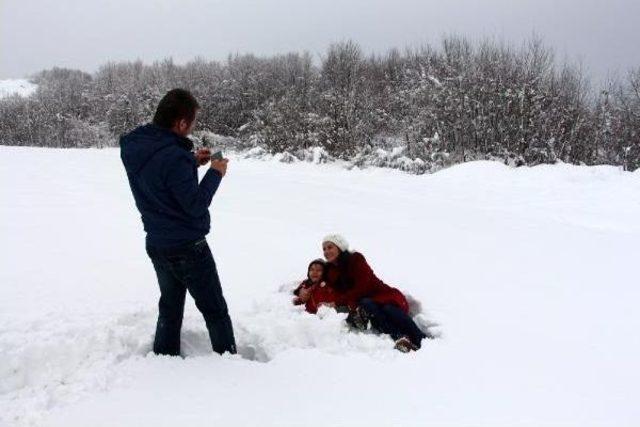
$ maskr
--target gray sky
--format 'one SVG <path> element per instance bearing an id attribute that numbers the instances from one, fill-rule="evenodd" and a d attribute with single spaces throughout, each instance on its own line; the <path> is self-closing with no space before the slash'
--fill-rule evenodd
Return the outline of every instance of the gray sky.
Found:
<path id="1" fill-rule="evenodd" d="M 492 37 L 519 44 L 534 32 L 555 49 L 558 58 L 581 62 L 595 80 L 604 79 L 608 73 L 617 71 L 623 75 L 631 67 L 640 66 L 640 0 L 439 0 L 389 0 L 271 0 L 257 1 L 235 0 L 110 0 L 0 0 L 0 78 L 23 77 L 42 69 L 61 66 L 93 71 L 105 61 L 139 58 L 147 62 L 171 56 L 180 63 L 198 56 L 208 59 L 224 59 L 228 53 L 254 53 L 260 55 L 308 50 L 315 55 L 321 55 L 330 43 L 348 39 L 358 42 L 366 52 L 383 52 L 390 47 L 416 46 L 426 42 L 437 44 L 444 33 L 457 33 L 471 38 Z"/>

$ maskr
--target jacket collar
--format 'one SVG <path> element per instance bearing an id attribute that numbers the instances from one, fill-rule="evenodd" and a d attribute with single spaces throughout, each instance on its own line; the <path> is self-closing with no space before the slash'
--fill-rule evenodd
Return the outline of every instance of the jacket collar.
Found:
<path id="1" fill-rule="evenodd" d="M 175 140 L 179 146 L 187 151 L 192 151 L 194 147 L 193 141 L 186 137 L 177 134 L 170 129 L 164 128 L 151 123 L 150 126 L 151 126 Z"/>
<path id="2" fill-rule="evenodd" d="M 188 151 L 192 151 L 194 147 L 194 144 L 192 140 L 186 137 L 183 137 L 174 133 L 174 134 L 177 138 L 179 146 Z"/>

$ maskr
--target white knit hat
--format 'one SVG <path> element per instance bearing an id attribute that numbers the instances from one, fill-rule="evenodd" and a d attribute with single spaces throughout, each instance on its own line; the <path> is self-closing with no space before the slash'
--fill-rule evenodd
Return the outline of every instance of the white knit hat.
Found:
<path id="1" fill-rule="evenodd" d="M 326 242 L 330 242 L 336 245 L 343 252 L 348 250 L 349 249 L 349 245 L 346 239 L 342 236 L 338 234 L 332 234 L 325 236 L 322 241 L 323 245 Z"/>

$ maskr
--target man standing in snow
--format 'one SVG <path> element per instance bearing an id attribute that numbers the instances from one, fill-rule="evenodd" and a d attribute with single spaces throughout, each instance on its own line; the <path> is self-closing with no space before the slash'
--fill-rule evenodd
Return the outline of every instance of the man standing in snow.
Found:
<path id="1" fill-rule="evenodd" d="M 133 195 L 146 232 L 146 249 L 156 272 L 160 289 L 159 312 L 153 351 L 157 354 L 180 355 L 180 333 L 187 289 L 193 297 L 196 305 L 204 317 L 214 351 L 221 354 L 225 352 L 236 353 L 236 348 L 232 325 L 212 254 L 205 238 L 210 229 L 209 205 L 227 169 L 228 159 L 212 159 L 207 149 L 192 153 L 193 144 L 187 137 L 194 127 L 199 106 L 192 94 L 183 89 L 175 89 L 168 92 L 160 101 L 152 123 L 139 127 L 120 138 L 121 156 Z M 199 184 L 197 168 L 210 162 L 210 166 Z"/>

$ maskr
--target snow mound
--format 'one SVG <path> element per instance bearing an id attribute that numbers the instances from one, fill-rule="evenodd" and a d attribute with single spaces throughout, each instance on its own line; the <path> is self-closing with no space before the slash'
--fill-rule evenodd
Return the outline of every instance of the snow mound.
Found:
<path id="1" fill-rule="evenodd" d="M 37 422 L 35 415 L 57 405 L 74 401 L 83 396 L 108 389 L 117 378 L 117 366 L 123 361 L 133 357 L 142 357 L 153 348 L 149 331 L 153 330 L 155 315 L 150 312 L 136 312 L 108 320 L 99 317 L 91 318 L 64 317 L 59 315 L 46 321 L 35 321 L 28 324 L 4 327 L 0 331 L 0 350 L 3 355 L 3 362 L 0 366 L 0 399 L 11 401 L 18 401 L 21 405 L 10 405 L 2 416 L 8 421 Z"/>
<path id="2" fill-rule="evenodd" d="M 13 95 L 19 95 L 17 96 L 27 97 L 35 93 L 38 86 L 24 79 L 7 79 L 5 80 L 0 80 L 0 99 L 6 97 Z"/>
<path id="3" fill-rule="evenodd" d="M 156 310 L 135 311 L 112 319 L 98 314 L 90 318 L 74 316 L 57 316 L 54 320 L 4 326 L 0 330 L 0 350 L 5 357 L 0 367 L 0 398 L 22 403 L 8 406 L 9 411 L 2 416 L 10 422 L 38 423 L 39 415 L 51 408 L 74 402 L 85 396 L 108 390 L 126 380 L 119 372 L 127 362 L 140 362 L 150 358 L 165 358 L 152 353 L 153 334 L 156 318 Z M 277 291 L 258 301 L 246 312 L 233 315 L 238 351 L 238 356 L 223 356 L 265 363 L 285 353 L 298 350 L 314 350 L 334 355 L 361 354 L 380 359 L 394 358 L 400 355 L 394 348 L 390 337 L 370 332 L 355 332 L 350 330 L 345 321 L 347 315 L 323 306 L 316 316 L 306 313 L 303 306 L 295 306 L 291 303 L 292 291 L 298 282 L 293 282 L 283 286 Z M 184 321 L 181 339 L 181 353 L 184 358 L 219 357 L 212 353 L 209 337 L 203 320 L 198 315 L 186 315 Z M 426 330 L 435 326 L 418 312 L 415 320 Z M 411 298 L 412 309 L 421 310 L 420 304 Z"/>
<path id="4" fill-rule="evenodd" d="M 245 358 L 262 362 L 269 361 L 286 351 L 294 349 L 316 349 L 330 354 L 363 353 L 376 357 L 386 357 L 396 355 L 390 337 L 369 331 L 363 332 L 355 332 L 350 330 L 345 321 L 347 315 L 326 307 L 321 307 L 316 315 L 308 314 L 302 306 L 295 306 L 291 303 L 292 291 L 299 282 L 294 282 L 281 287 L 278 292 L 255 304 L 250 311 L 238 319 L 235 324 L 239 353 Z M 430 320 L 420 311 L 415 313 L 415 320 L 423 330 L 431 329 L 437 325 Z M 421 311 L 420 305 L 413 300 L 412 307 Z M 205 334 L 201 339 L 208 344 L 208 338 Z M 440 332 L 433 330 L 432 334 L 438 336 Z"/>

